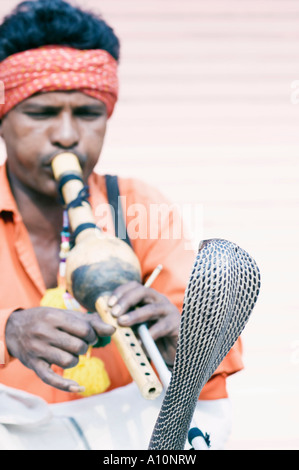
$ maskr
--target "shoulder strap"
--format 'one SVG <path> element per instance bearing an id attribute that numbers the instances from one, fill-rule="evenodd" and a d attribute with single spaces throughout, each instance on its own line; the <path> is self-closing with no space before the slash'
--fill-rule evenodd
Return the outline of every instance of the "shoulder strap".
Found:
<path id="1" fill-rule="evenodd" d="M 107 191 L 108 199 L 109 204 L 110 204 L 114 211 L 113 216 L 115 227 L 115 233 L 116 237 L 123 239 L 132 249 L 132 245 L 128 235 L 124 216 L 121 204 L 119 200 L 120 195 L 118 181 L 118 177 L 113 175 L 105 175 Z"/>

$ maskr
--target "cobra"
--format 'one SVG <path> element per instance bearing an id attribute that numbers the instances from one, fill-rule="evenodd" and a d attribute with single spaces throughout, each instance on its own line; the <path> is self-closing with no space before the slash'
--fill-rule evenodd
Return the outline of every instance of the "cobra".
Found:
<path id="1" fill-rule="evenodd" d="M 215 239 L 202 242 L 199 248 L 185 294 L 177 351 L 172 376 L 161 407 L 151 438 L 149 446 L 149 450 L 184 450 L 195 408 L 200 392 L 213 373 L 232 347 L 244 329 L 256 303 L 260 289 L 260 273 L 256 262 L 242 249 L 233 243 L 223 240 Z"/>

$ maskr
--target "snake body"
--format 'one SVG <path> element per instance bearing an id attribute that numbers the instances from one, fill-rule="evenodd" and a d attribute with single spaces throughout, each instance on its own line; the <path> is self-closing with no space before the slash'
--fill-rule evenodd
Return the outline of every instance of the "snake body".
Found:
<path id="1" fill-rule="evenodd" d="M 189 428 L 200 392 L 234 344 L 245 327 L 257 300 L 260 288 L 260 273 L 256 263 L 245 251 L 233 243 L 218 239 L 201 242 L 185 294 L 177 351 L 172 376 L 167 390 L 150 440 L 149 449 L 164 450 L 181 450 L 185 448 Z"/>

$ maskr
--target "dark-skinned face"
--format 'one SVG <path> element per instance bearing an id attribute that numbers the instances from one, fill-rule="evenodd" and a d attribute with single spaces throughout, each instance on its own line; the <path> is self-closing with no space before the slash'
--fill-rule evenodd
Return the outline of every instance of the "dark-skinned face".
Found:
<path id="1" fill-rule="evenodd" d="M 64 151 L 71 151 L 78 155 L 83 171 L 85 182 L 91 173 L 98 160 L 103 145 L 106 129 L 107 120 L 106 107 L 101 101 L 80 92 L 52 92 L 35 95 L 19 104 L 4 117 L 1 126 L 1 134 L 5 142 L 7 150 L 7 163 L 10 174 L 24 187 L 46 196 L 57 197 L 57 191 L 51 168 L 51 161 L 55 155 Z"/>

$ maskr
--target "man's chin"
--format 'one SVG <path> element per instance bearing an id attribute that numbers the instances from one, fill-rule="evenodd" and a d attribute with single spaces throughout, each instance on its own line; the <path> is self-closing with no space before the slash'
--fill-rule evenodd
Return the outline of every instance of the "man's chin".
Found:
<path id="1" fill-rule="evenodd" d="M 36 186 L 32 188 L 36 194 L 42 198 L 50 199 L 54 202 L 60 201 L 60 196 L 59 196 L 57 183 L 54 179 L 53 175 L 49 175 L 49 176 L 42 179 Z"/>

